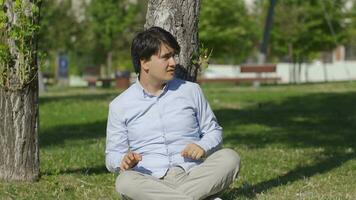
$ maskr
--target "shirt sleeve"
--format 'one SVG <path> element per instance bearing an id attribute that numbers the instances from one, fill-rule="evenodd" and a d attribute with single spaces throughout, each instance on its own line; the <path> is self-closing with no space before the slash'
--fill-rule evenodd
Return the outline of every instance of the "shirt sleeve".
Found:
<path id="1" fill-rule="evenodd" d="M 196 84 L 195 100 L 197 108 L 196 114 L 200 129 L 200 137 L 201 137 L 200 141 L 196 142 L 196 144 L 203 148 L 208 155 L 210 151 L 218 147 L 222 144 L 222 127 L 218 124 L 217 120 L 206 99 L 199 85 Z"/>
<path id="2" fill-rule="evenodd" d="M 119 172 L 120 170 L 120 164 L 123 157 L 128 151 L 129 147 L 128 143 L 127 130 L 126 125 L 122 119 L 118 114 L 119 110 L 113 108 L 116 108 L 110 104 L 107 125 L 106 136 L 106 151 L 105 149 L 106 157 L 106 166 L 109 171 L 114 172 Z"/>

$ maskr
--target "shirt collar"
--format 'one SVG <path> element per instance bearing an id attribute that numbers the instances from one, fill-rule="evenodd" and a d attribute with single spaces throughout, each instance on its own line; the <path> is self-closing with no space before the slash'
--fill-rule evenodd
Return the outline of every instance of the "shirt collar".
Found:
<path id="1" fill-rule="evenodd" d="M 169 87 L 170 83 L 173 79 L 171 81 L 167 82 L 162 91 L 160 95 L 157 96 L 153 95 L 144 89 L 144 88 L 141 84 L 138 77 L 136 79 L 136 83 L 137 87 L 140 91 L 140 93 L 141 91 L 144 98 L 147 97 L 160 97 L 166 93 Z"/>

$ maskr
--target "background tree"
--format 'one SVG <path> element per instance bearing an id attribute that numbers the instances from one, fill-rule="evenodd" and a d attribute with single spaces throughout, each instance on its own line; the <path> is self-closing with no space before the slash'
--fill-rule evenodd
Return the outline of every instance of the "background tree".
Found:
<path id="1" fill-rule="evenodd" d="M 298 1 L 292 0 L 281 0 L 277 2 L 273 28 L 271 34 L 271 45 L 270 52 L 274 57 L 285 58 L 295 64 L 293 75 L 294 81 L 298 81 L 302 63 L 307 62 L 313 59 L 321 52 L 330 51 L 335 48 L 338 44 L 342 44 L 346 37 L 346 29 L 344 17 L 344 9 L 345 1 L 341 0 L 329 1 L 302 0 Z"/>
<path id="2" fill-rule="evenodd" d="M 122 70 L 131 70 L 131 63 L 129 50 L 130 44 L 135 32 L 143 26 L 145 18 L 146 8 L 145 0 L 139 2 L 124 0 L 107 0 L 78 1 L 82 3 L 75 4 L 73 0 L 63 0 L 59 1 L 43 0 L 42 7 L 45 12 L 41 13 L 41 21 L 40 42 L 39 47 L 40 51 L 45 53 L 45 57 L 49 62 L 49 67 L 42 70 L 48 73 L 53 73 L 59 53 L 65 53 L 69 59 L 69 70 L 70 74 L 80 75 L 86 67 L 96 67 L 109 65 L 120 66 Z"/>
<path id="3" fill-rule="evenodd" d="M 130 39 L 135 29 L 135 25 L 140 22 L 140 18 L 137 16 L 141 9 L 140 5 L 133 1 L 117 0 L 92 0 L 87 9 L 87 17 L 86 17 L 88 40 L 89 48 L 93 55 L 94 60 L 92 61 L 97 65 L 107 65 L 106 71 L 108 76 L 112 71 L 113 56 L 119 57 L 119 50 L 124 49 L 129 53 Z M 122 64 L 126 62 L 121 62 Z"/>
<path id="4" fill-rule="evenodd" d="M 163 28 L 173 34 L 176 38 L 181 47 L 181 51 L 179 57 L 177 61 L 179 64 L 176 72 L 178 77 L 186 80 L 195 81 L 197 76 L 198 70 L 198 66 L 192 63 L 192 60 L 196 60 L 198 56 L 198 49 L 199 45 L 198 34 L 198 21 L 200 5 L 200 0 L 178 0 L 174 1 L 156 0 L 149 0 L 148 3 L 145 28 L 146 29 L 153 26 L 158 26 Z"/>
<path id="5" fill-rule="evenodd" d="M 83 37 L 85 30 L 83 23 L 79 22 L 72 9 L 72 1 L 70 0 L 52 1 L 54 0 L 43 0 L 41 5 L 42 9 L 41 16 L 39 38 L 39 50 L 44 56 L 48 64 L 40 70 L 50 75 L 54 75 L 57 58 L 60 53 L 64 53 L 69 54 L 71 60 L 76 60 L 75 55 L 83 50 L 79 44 L 79 42 Z M 76 73 L 74 69 L 70 68 L 72 73 Z"/>
<path id="6" fill-rule="evenodd" d="M 346 42 L 345 42 L 348 54 L 349 55 L 345 55 L 349 58 L 347 59 L 356 59 L 356 2 L 355 0 L 350 2 L 352 2 L 352 4 L 349 8 L 345 20 L 348 24 L 347 34 L 347 38 Z"/>
<path id="7" fill-rule="evenodd" d="M 37 35 L 39 27 L 40 0 L 1 0 L 0 19 L 1 38 L 0 49 L 0 149 L 0 179 L 11 180 L 37 180 L 39 176 L 38 132 L 38 86 L 37 73 L 38 69 L 37 58 Z"/>
<path id="8" fill-rule="evenodd" d="M 51 51 L 56 50 L 68 51 L 74 47 L 71 41 L 77 32 L 80 30 L 78 26 L 81 24 L 76 21 L 76 18 L 73 12 L 71 12 L 71 0 L 54 1 L 52 0 L 43 0 L 41 7 L 43 8 L 41 14 L 41 24 L 39 36 L 40 36 L 39 47 L 41 51 L 47 54 L 51 53 Z"/>
<path id="9" fill-rule="evenodd" d="M 202 1 L 202 3 L 199 21 L 199 39 L 206 47 L 213 50 L 212 61 L 219 63 L 239 64 L 247 59 L 253 51 L 253 47 L 257 45 L 262 36 L 262 28 L 254 21 L 255 16 L 247 11 L 244 0 L 226 0 L 222 1 L 216 0 L 210 0 L 206 1 Z"/>

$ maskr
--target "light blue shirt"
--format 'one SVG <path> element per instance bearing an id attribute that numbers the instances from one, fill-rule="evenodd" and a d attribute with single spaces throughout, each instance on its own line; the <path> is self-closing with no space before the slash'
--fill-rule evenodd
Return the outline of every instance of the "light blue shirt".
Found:
<path id="1" fill-rule="evenodd" d="M 162 92 L 158 97 L 147 93 L 138 81 L 117 97 L 110 103 L 107 126 L 106 151 L 106 165 L 109 171 L 114 172 L 119 172 L 122 158 L 128 151 L 132 151 L 141 154 L 142 160 L 133 169 L 133 170 L 154 176 L 158 178 L 163 177 L 169 168 L 176 166 L 180 166 L 187 171 L 201 163 L 203 160 L 194 160 L 182 157 L 180 152 L 190 143 L 194 143 L 200 146 L 207 152 L 220 145 L 222 141 L 222 129 L 219 125 L 215 117 L 198 84 L 178 79 L 174 79 L 167 83 Z"/>

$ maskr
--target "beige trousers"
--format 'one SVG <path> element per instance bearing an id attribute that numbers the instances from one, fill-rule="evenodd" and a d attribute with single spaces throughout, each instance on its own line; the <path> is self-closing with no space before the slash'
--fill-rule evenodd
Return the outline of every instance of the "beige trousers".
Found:
<path id="1" fill-rule="evenodd" d="M 205 199 L 226 189 L 235 180 L 240 168 L 240 157 L 236 152 L 230 149 L 221 149 L 212 154 L 201 164 L 193 168 L 187 173 L 180 167 L 174 167 L 169 169 L 164 177 L 160 179 L 156 178 L 155 177 L 130 170 L 120 173 L 116 181 L 116 190 L 120 195 L 122 199 L 147 200 L 192 200 Z"/>

